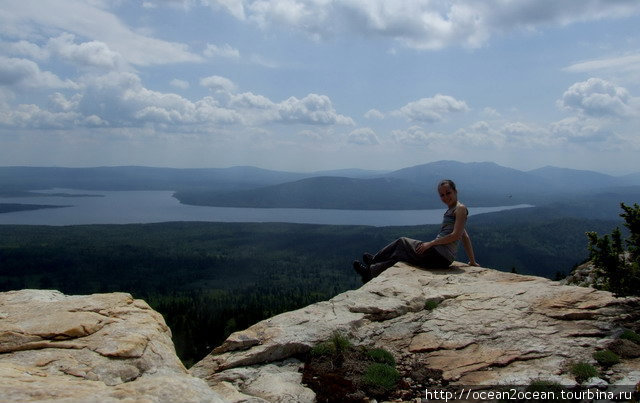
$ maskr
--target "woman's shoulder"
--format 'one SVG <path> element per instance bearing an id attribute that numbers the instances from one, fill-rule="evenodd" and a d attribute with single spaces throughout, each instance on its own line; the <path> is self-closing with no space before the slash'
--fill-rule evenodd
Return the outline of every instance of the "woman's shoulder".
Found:
<path id="1" fill-rule="evenodd" d="M 459 210 L 461 212 L 464 212 L 464 214 L 468 214 L 468 209 L 462 202 L 458 201 L 453 211 L 454 214 L 458 214 Z"/>

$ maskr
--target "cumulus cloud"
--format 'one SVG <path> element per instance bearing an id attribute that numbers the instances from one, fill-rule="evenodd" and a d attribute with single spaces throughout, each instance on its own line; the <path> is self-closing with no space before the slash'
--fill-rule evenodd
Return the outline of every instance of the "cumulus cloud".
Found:
<path id="1" fill-rule="evenodd" d="M 301 99 L 295 97 L 291 97 L 284 101 L 278 104 L 279 115 L 282 121 L 287 122 L 311 124 L 332 124 L 353 125 L 354 123 L 351 118 L 338 114 L 333 107 L 329 97 L 325 95 L 310 94 Z"/>
<path id="2" fill-rule="evenodd" d="M 81 94 L 75 94 L 69 98 L 61 93 L 57 92 L 49 96 L 49 103 L 54 110 L 64 112 L 69 112 L 74 110 L 78 108 L 79 103 L 82 98 Z"/>
<path id="3" fill-rule="evenodd" d="M 508 148 L 512 147 L 519 148 L 530 148 L 537 147 L 543 149 L 547 147 L 552 147 L 561 143 L 565 140 L 556 136 L 547 128 L 528 123 L 518 121 L 494 122 L 479 121 L 466 128 L 458 130 L 455 134 L 456 140 L 472 145 L 486 147 Z"/>
<path id="4" fill-rule="evenodd" d="M 501 117 L 501 115 L 496 109 L 489 107 L 485 107 L 482 111 L 482 115 L 483 115 L 490 118 L 497 118 Z"/>
<path id="5" fill-rule="evenodd" d="M 58 112 L 53 112 L 39 108 L 39 106 L 31 104 L 22 104 L 12 108 L 0 110 L 0 125 L 9 127 L 30 128 L 36 128 L 57 129 L 66 127 L 77 123 L 82 117 L 79 113 L 74 111 Z"/>
<path id="6" fill-rule="evenodd" d="M 0 49 L 5 53 L 9 55 L 20 56 L 26 57 L 30 59 L 43 60 L 49 58 L 49 52 L 47 49 L 43 48 L 36 44 L 25 40 L 21 40 L 17 42 L 0 42 Z"/>
<path id="7" fill-rule="evenodd" d="M 38 64 L 30 60 L 17 58 L 9 58 L 0 56 L 0 85 L 28 87 L 33 88 L 76 88 L 77 84 L 69 80 L 63 80 L 51 72 L 41 70 Z"/>
<path id="8" fill-rule="evenodd" d="M 182 131 L 203 131 L 228 125 L 257 126 L 265 124 L 296 124 L 321 126 L 342 125 L 353 125 L 352 119 L 337 112 L 326 95 L 310 94 L 300 99 L 292 97 L 280 102 L 275 102 L 264 96 L 250 92 L 236 93 L 236 85 L 224 77 L 212 76 L 202 79 L 201 83 L 211 89 L 215 95 L 192 101 L 177 94 L 155 91 L 144 87 L 139 77 L 134 72 L 112 71 L 100 75 L 84 75 L 77 85 L 72 86 L 79 92 L 71 95 L 56 92 L 49 96 L 48 110 L 36 105 L 9 106 L 8 98 L 1 103 L 2 121 L 4 126 L 55 128 L 75 126 L 141 127 L 151 125 L 159 125 L 164 129 L 178 128 Z M 17 62 L 10 60 L 0 63 L 0 83 L 17 86 L 34 79 L 39 75 L 50 80 L 54 84 L 65 84 L 41 72 L 35 63 L 18 59 Z"/>
<path id="9" fill-rule="evenodd" d="M 376 109 L 371 109 L 365 113 L 364 117 L 368 119 L 376 119 L 381 120 L 379 119 L 384 119 L 385 115 L 380 111 Z"/>
<path id="10" fill-rule="evenodd" d="M 202 4 L 207 5 L 211 7 L 215 10 L 220 9 L 224 9 L 232 15 L 238 19 L 243 20 L 245 19 L 245 11 L 244 0 L 200 0 Z M 185 3 L 191 3 L 191 0 L 181 0 Z"/>
<path id="11" fill-rule="evenodd" d="M 218 46 L 213 44 L 207 44 L 207 46 L 203 52 L 205 56 L 213 58 L 219 57 L 220 58 L 227 58 L 236 59 L 240 57 L 240 52 L 236 49 L 227 44 L 222 46 Z"/>
<path id="12" fill-rule="evenodd" d="M 594 117 L 618 117 L 638 115 L 638 99 L 631 96 L 625 88 L 617 86 L 611 82 L 597 78 L 591 78 L 586 81 L 575 83 L 566 91 L 558 102 L 559 107 L 569 110 L 576 111 L 581 114 Z"/>
<path id="13" fill-rule="evenodd" d="M 331 37 L 355 32 L 364 36 L 373 35 L 392 38 L 409 47 L 421 49 L 438 49 L 449 46 L 481 47 L 493 34 L 519 30 L 533 30 L 542 25 L 565 25 L 578 22 L 628 16 L 640 13 L 640 6 L 637 2 L 598 0 L 568 0 L 564 1 L 542 0 L 524 0 L 507 2 L 500 0 L 489 0 L 480 2 L 472 0 L 444 1 L 414 0 L 401 1 L 387 0 L 209 0 L 205 2 L 217 8 L 222 7 L 241 20 L 249 20 L 263 28 L 286 26 L 305 32 L 314 38 Z"/>
<path id="14" fill-rule="evenodd" d="M 479 121 L 467 127 L 459 129 L 451 136 L 450 140 L 458 143 L 462 143 L 466 145 L 480 147 L 495 147 L 499 148 L 504 146 L 506 141 L 506 136 L 504 132 L 490 123 L 485 121 Z"/>
<path id="15" fill-rule="evenodd" d="M 57 1 L 53 0 L 39 0 L 37 4 L 38 12 L 34 12 L 32 3 L 19 0 L 3 0 L 3 11 L 0 15 L 0 24 L 5 32 L 9 32 L 19 37 L 38 37 L 44 32 L 71 33 L 103 43 L 111 50 L 120 53 L 127 63 L 142 66 L 173 63 L 202 61 L 202 57 L 190 51 L 187 45 L 180 43 L 165 41 L 134 31 L 127 26 L 116 16 L 107 10 L 110 2 L 74 0 Z M 82 53 L 91 50 L 95 53 L 99 47 L 92 43 L 93 49 L 83 49 Z"/>
<path id="16" fill-rule="evenodd" d="M 409 146 L 423 146 L 433 149 L 455 149 L 459 144 L 486 149 L 543 149 L 556 146 L 566 142 L 566 138 L 560 136 L 546 128 L 516 121 L 510 122 L 496 122 L 478 121 L 466 127 L 447 133 L 429 131 L 419 126 L 413 126 L 403 130 L 396 130 L 392 132 L 392 139 L 398 143 Z"/>
<path id="17" fill-rule="evenodd" d="M 612 133 L 605 126 L 602 122 L 595 119 L 587 119 L 580 117 L 570 117 L 553 123 L 549 126 L 551 131 L 557 138 L 576 143 L 595 142 L 603 142 L 610 138 Z"/>
<path id="18" fill-rule="evenodd" d="M 379 144 L 378 138 L 374 130 L 370 128 L 358 128 L 349 133 L 347 140 L 350 143 L 360 145 L 375 145 Z"/>
<path id="19" fill-rule="evenodd" d="M 169 84 L 174 87 L 181 89 L 188 89 L 190 86 L 189 82 L 184 80 L 178 79 L 172 79 Z"/>
<path id="20" fill-rule="evenodd" d="M 418 126 L 412 126 L 405 130 L 394 130 L 392 133 L 392 138 L 398 143 L 411 146 L 428 146 L 440 144 L 447 138 L 444 134 L 436 132 L 429 132 Z"/>
<path id="21" fill-rule="evenodd" d="M 451 96 L 438 94 L 431 98 L 425 98 L 409 103 L 398 110 L 393 112 L 394 115 L 404 117 L 409 120 L 433 123 L 444 120 L 446 115 L 453 113 L 469 111 L 469 109 L 465 102 L 457 100 Z"/>
<path id="22" fill-rule="evenodd" d="M 200 82 L 201 85 L 208 88 L 214 92 L 220 92 L 220 91 L 228 93 L 235 92 L 236 86 L 232 81 L 224 77 L 218 76 L 210 76 L 201 79 Z"/>
<path id="23" fill-rule="evenodd" d="M 47 47 L 51 52 L 61 58 L 72 62 L 77 66 L 83 66 L 96 67 L 113 70 L 118 69 L 126 64 L 120 54 L 111 50 L 105 43 L 97 41 L 86 42 L 78 44 L 74 43 L 76 37 L 71 34 L 64 34 L 49 40 Z"/>

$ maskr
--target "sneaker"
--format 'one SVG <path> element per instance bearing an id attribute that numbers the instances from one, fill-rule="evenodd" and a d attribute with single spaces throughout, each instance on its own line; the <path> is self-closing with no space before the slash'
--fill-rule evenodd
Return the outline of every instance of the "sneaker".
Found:
<path id="1" fill-rule="evenodd" d="M 372 279 L 372 276 L 369 267 L 365 265 L 357 260 L 356 259 L 353 263 L 353 267 L 354 269 L 361 277 L 363 284 L 367 282 Z"/>
<path id="2" fill-rule="evenodd" d="M 375 256 L 369 253 L 364 253 L 363 256 L 363 261 L 365 265 L 369 266 L 373 263 L 374 257 Z"/>

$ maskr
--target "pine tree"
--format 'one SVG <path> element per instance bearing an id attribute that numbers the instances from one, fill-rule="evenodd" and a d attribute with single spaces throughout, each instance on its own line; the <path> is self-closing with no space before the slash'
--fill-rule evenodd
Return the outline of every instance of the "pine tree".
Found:
<path id="1" fill-rule="evenodd" d="M 606 281 L 606 286 L 608 290 L 620 295 L 640 295 L 640 206 L 636 203 L 632 206 L 627 206 L 621 202 L 621 207 L 624 212 L 619 215 L 625 220 L 625 226 L 629 229 L 630 235 L 625 241 L 628 250 L 624 250 L 621 231 L 617 227 L 610 235 L 605 235 L 600 238 L 596 232 L 588 232 L 590 257 L 596 268 L 600 270 Z"/>

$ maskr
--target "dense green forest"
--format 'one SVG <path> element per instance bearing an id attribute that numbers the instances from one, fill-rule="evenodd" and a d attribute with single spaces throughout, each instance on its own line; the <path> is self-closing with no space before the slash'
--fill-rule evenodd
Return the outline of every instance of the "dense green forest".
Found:
<path id="1" fill-rule="evenodd" d="M 432 239 L 438 229 L 437 225 L 401 227 L 338 226 L 273 223 L 175 223 L 73 226 L 65 227 L 0 225 L 0 291 L 27 288 L 57 289 L 67 294 L 85 294 L 117 291 L 128 292 L 147 301 L 164 316 L 172 331 L 178 354 L 187 366 L 200 359 L 234 330 L 242 329 L 262 319 L 332 297 L 341 292 L 361 286 L 359 278 L 352 270 L 350 263 L 365 251 L 373 252 L 401 235 L 419 239 Z M 515 215 L 528 217 L 519 221 L 512 216 L 498 213 L 470 218 L 468 229 L 472 237 L 478 260 L 484 266 L 500 270 L 541 275 L 552 278 L 569 270 L 588 255 L 585 231 L 607 231 L 619 222 L 543 216 L 539 221 L 531 213 Z M 461 251 L 460 260 L 466 259 Z"/>

